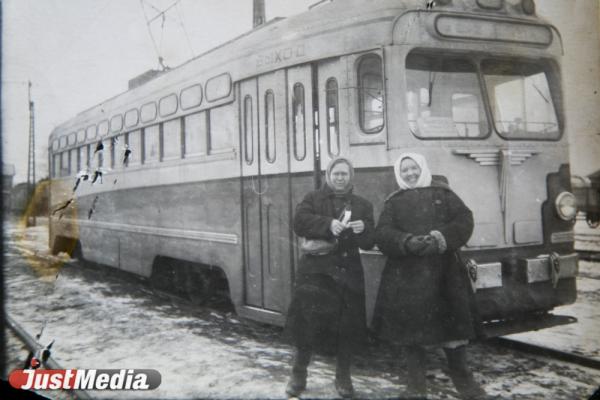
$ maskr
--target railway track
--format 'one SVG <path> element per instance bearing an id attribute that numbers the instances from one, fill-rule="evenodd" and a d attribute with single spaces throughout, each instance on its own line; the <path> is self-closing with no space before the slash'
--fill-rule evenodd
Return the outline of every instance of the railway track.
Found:
<path id="1" fill-rule="evenodd" d="M 490 339 L 489 342 L 495 345 L 526 353 L 545 357 L 583 366 L 589 368 L 600 370 L 600 360 L 593 358 L 577 354 L 528 343 L 507 338 L 500 337 L 498 338 Z"/>
<path id="2" fill-rule="evenodd" d="M 25 345 L 31 352 L 35 354 L 39 350 L 44 348 L 33 336 L 26 331 L 24 327 L 13 318 L 9 314 L 5 313 L 5 318 L 7 326 Z M 93 399 L 85 390 L 70 390 L 66 392 L 74 398 L 81 400 L 89 400 Z M 50 356 L 44 363 L 44 366 L 49 369 L 58 370 L 65 369 Z"/>

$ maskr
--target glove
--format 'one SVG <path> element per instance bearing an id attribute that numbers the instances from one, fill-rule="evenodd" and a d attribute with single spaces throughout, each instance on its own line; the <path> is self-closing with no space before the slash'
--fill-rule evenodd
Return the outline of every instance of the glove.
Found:
<path id="1" fill-rule="evenodd" d="M 415 255 L 421 255 L 420 252 L 428 245 L 425 241 L 425 236 L 415 235 L 410 237 L 405 241 L 404 246 L 407 253 Z"/>
<path id="2" fill-rule="evenodd" d="M 430 235 L 426 235 L 423 240 L 424 246 L 418 251 L 417 255 L 423 256 L 430 255 L 439 254 L 440 252 L 439 251 L 438 242 L 435 237 L 434 237 Z"/>

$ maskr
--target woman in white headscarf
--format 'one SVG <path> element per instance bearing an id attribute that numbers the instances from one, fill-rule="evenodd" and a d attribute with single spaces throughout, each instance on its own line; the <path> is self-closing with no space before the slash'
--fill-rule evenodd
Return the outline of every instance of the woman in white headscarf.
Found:
<path id="1" fill-rule="evenodd" d="M 399 188 L 386 199 L 383 211 L 378 222 L 375 235 L 378 247 L 388 258 L 383 274 L 377 300 L 374 321 L 375 327 L 382 339 L 404 347 L 406 352 L 408 369 L 408 396 L 424 397 L 426 393 L 424 345 L 440 345 L 444 347 L 450 368 L 450 375 L 462 399 L 477 399 L 485 397 L 485 393 L 476 382 L 466 364 L 465 343 L 475 336 L 469 304 L 469 285 L 466 274 L 457 261 L 456 251 L 470 239 L 473 228 L 472 213 L 455 193 L 444 183 L 433 180 L 425 158 L 420 154 L 406 153 L 400 156 L 394 166 L 394 172 Z"/>

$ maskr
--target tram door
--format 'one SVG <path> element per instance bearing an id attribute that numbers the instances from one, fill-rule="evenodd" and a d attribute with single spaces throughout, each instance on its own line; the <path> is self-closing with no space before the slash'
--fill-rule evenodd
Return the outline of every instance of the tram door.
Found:
<path id="1" fill-rule="evenodd" d="M 290 218 L 289 201 L 290 195 L 287 138 L 285 71 L 278 71 L 242 82 L 240 86 L 240 128 L 242 139 L 241 143 L 244 233 L 245 301 L 247 305 L 276 312 L 283 312 L 289 301 L 289 293 L 285 289 L 290 283 Z"/>

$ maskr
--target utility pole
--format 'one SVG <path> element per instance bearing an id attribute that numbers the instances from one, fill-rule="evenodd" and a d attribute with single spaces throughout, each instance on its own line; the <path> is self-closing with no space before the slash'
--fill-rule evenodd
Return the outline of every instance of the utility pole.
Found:
<path id="1" fill-rule="evenodd" d="M 255 28 L 265 23 L 266 21 L 265 7 L 265 3 L 264 0 L 254 0 L 253 5 L 253 28 Z"/>
<path id="2" fill-rule="evenodd" d="M 31 94 L 32 83 L 28 80 L 28 91 L 29 113 L 29 136 L 28 159 L 27 189 L 27 194 L 28 204 L 32 202 L 35 188 L 35 140 L 34 117 L 34 102 L 32 101 Z M 27 226 L 36 226 L 36 212 L 35 207 L 29 207 L 32 211 L 32 223 L 27 215 L 27 220 L 26 222 Z"/>

